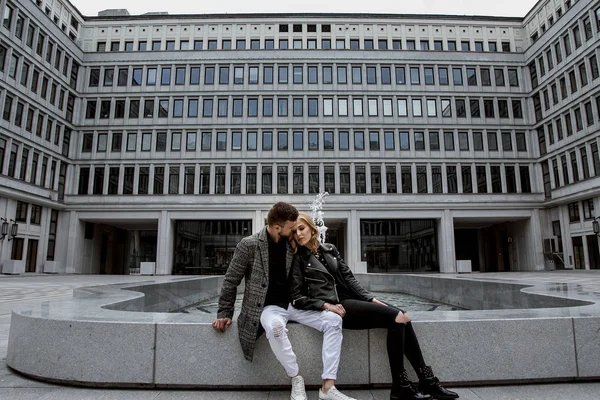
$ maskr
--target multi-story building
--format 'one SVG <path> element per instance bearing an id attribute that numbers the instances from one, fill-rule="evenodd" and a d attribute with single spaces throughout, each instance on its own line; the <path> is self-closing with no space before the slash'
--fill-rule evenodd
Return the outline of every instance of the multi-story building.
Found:
<path id="1" fill-rule="evenodd" d="M 456 271 L 457 260 L 469 260 L 475 271 L 521 271 L 563 268 L 600 268 L 600 246 L 593 230 L 594 210 L 600 209 L 599 129 L 600 125 L 599 55 L 600 1 L 540 0 L 524 18 L 429 15 L 317 14 L 129 15 L 126 10 L 108 10 L 95 17 L 84 16 L 66 0 L 0 0 L 0 176 L 0 214 L 4 219 L 0 259 L 12 269 L 24 263 L 27 272 L 127 273 L 141 261 L 155 261 L 157 273 L 214 274 L 224 271 L 239 239 L 261 228 L 268 208 L 277 201 L 290 201 L 306 212 L 317 193 L 328 191 L 324 213 L 330 241 L 339 247 L 352 269 L 359 272 Z"/>

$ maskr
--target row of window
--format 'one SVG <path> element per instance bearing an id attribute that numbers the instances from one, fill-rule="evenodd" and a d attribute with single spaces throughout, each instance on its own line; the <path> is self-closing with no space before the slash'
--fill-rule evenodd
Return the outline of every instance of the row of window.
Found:
<path id="1" fill-rule="evenodd" d="M 307 132 L 300 130 L 289 132 L 285 130 L 275 131 L 231 131 L 203 132 L 199 134 L 195 131 L 179 132 L 142 132 L 125 132 L 100 133 L 84 132 L 82 140 L 82 153 L 91 153 L 95 146 L 97 154 L 109 151 L 119 153 L 123 151 L 134 152 L 138 151 L 147 152 L 185 151 L 240 150 L 255 151 L 259 148 L 264 151 L 279 150 L 335 150 L 346 151 L 351 149 L 358 150 L 392 150 L 440 151 L 442 147 L 447 151 L 498 151 L 511 152 L 515 149 L 519 152 L 527 152 L 526 133 L 520 132 L 504 131 L 500 132 L 489 130 L 482 132 L 444 130 L 442 139 L 438 130 L 418 131 L 386 131 L 370 130 L 366 132 L 361 130 L 313 131 L 309 129 Z"/>
<path id="2" fill-rule="evenodd" d="M 71 122 L 73 117 L 73 113 L 75 102 L 75 96 L 71 91 L 66 89 L 51 78 L 34 67 L 25 62 L 19 62 L 19 58 L 13 54 L 8 69 L 8 76 L 18 82 L 24 87 L 30 89 L 29 97 L 36 100 L 47 101 L 58 110 L 62 114 L 64 109 L 65 119 Z M 0 46 L 0 72 L 4 71 L 2 61 L 2 46 Z M 17 79 L 17 70 L 19 63 L 21 67 Z"/>
<path id="3" fill-rule="evenodd" d="M 409 117 L 440 117 L 479 118 L 523 119 L 522 98 L 503 99 L 499 98 L 454 98 L 454 113 L 452 107 L 452 99 L 412 98 L 366 98 L 353 96 L 352 98 L 323 98 L 279 96 L 275 98 L 269 97 L 255 98 L 202 98 L 202 110 L 199 111 L 200 102 L 199 98 L 187 98 L 187 107 L 184 98 L 106 99 L 90 99 L 86 100 L 85 119 L 125 119 L 154 118 L 183 118 L 185 114 L 190 118 L 198 118 L 201 111 L 201 118 L 226 117 L 289 117 L 320 117 L 336 116 L 373 117 L 381 116 L 388 117 Z M 351 103 L 352 109 L 348 110 Z"/>
<path id="4" fill-rule="evenodd" d="M 77 77 L 80 65 L 76 62 L 41 29 L 20 13 L 16 17 L 13 27 L 13 19 L 14 11 L 10 5 L 6 5 L 3 23 L 3 27 L 14 33 L 14 37 L 22 42 L 21 50 L 26 52 L 29 48 L 33 57 L 37 56 L 39 60 L 45 62 L 47 66 L 56 70 L 69 85 L 74 91 L 76 88 Z M 13 48 L 13 53 L 17 58 L 21 57 Z"/>
<path id="5" fill-rule="evenodd" d="M 15 221 L 27 223 L 27 217 L 29 214 L 29 225 L 41 225 L 41 217 L 43 208 L 40 206 L 19 201 L 17 201 Z M 50 209 L 50 224 L 48 228 L 48 241 L 46 261 L 54 261 L 58 218 L 58 210 Z M 28 252 L 26 268 L 26 272 L 36 272 L 35 265 L 29 265 L 30 260 L 35 260 L 38 246 L 38 240 L 30 238 L 28 240 Z M 24 238 L 16 237 L 12 239 L 11 260 L 23 260 Z"/>
<path id="6" fill-rule="evenodd" d="M 459 66 L 379 65 L 296 65 L 282 64 L 270 65 L 234 65 L 179 66 L 117 67 L 90 68 L 88 87 L 98 87 L 101 82 L 103 87 L 113 87 L 116 82 L 117 87 L 135 86 L 154 86 L 159 82 L 161 86 L 180 85 L 199 85 L 201 81 L 205 85 L 221 84 L 260 84 L 287 83 L 300 84 L 334 84 L 334 71 L 336 71 L 335 81 L 339 84 L 363 84 L 404 85 L 408 83 L 412 85 L 436 85 L 436 77 L 438 85 L 471 86 L 490 86 L 503 87 L 508 86 L 519 87 L 518 68 L 475 66 Z"/>
<path id="7" fill-rule="evenodd" d="M 272 38 L 253 38 L 249 39 L 241 38 L 234 41 L 230 39 L 215 39 L 203 40 L 180 39 L 154 40 L 141 39 L 136 41 L 132 40 L 113 40 L 109 42 L 100 39 L 96 42 L 96 52 L 143 51 L 206 50 L 263 50 L 280 49 L 285 50 L 289 49 L 300 50 L 304 49 L 369 50 L 387 50 L 456 51 L 497 52 L 511 52 L 511 46 L 510 41 L 503 41 L 489 40 L 485 41 L 479 40 L 435 40 L 423 39 L 419 40 L 402 38 L 389 39 L 385 38 L 374 39 L 344 38 L 299 38 L 291 38 L 287 37 L 278 39 Z"/>
<path id="8" fill-rule="evenodd" d="M 569 221 L 571 223 L 581 223 L 581 216 L 580 209 L 584 210 L 583 211 L 583 220 L 586 221 L 595 220 L 594 203 L 594 199 L 593 198 L 589 199 L 586 199 L 579 202 L 568 203 Z M 579 207 L 581 203 L 581 208 Z"/>
<path id="9" fill-rule="evenodd" d="M 542 163 L 542 168 L 545 192 L 547 198 L 551 198 L 551 190 L 567 185 L 572 184 L 595 177 L 600 175 L 600 158 L 598 146 L 598 142 L 594 140 L 581 146 L 569 150 L 561 154 L 552 157 Z"/>
<path id="10" fill-rule="evenodd" d="M 62 135 L 62 155 L 68 157 L 69 147 L 71 134 L 71 130 L 68 126 L 64 126 L 49 116 L 33 107 L 30 104 L 15 97 L 11 93 L 7 93 L 4 97 L 4 105 L 2 111 L 2 119 L 8 122 L 12 122 L 15 127 L 23 129 L 27 132 L 33 133 L 40 138 L 44 138 L 48 143 L 52 143 L 56 146 L 59 146 L 61 142 L 61 133 Z M 73 101 L 75 99 L 70 99 L 69 104 Z M 2 94 L 0 91 L 0 99 L 2 99 Z"/>
<path id="11" fill-rule="evenodd" d="M 600 77 L 600 71 L 597 60 L 597 56 L 594 54 L 588 58 L 584 59 L 574 68 L 559 75 L 554 79 L 548 82 L 548 85 L 533 95 L 536 119 L 538 121 L 542 120 L 545 114 L 551 113 L 553 108 L 557 107 L 560 100 L 566 100 L 569 95 L 574 95 L 579 89 L 583 89 L 589 84 L 595 86 L 593 82 Z M 544 112 L 542 114 L 542 103 Z"/>
<path id="12" fill-rule="evenodd" d="M 571 34 L 568 32 L 552 45 L 548 46 L 536 60 L 532 61 L 532 67 L 537 60 L 536 72 L 539 71 L 540 78 L 546 74 L 546 71 L 550 72 L 554 67 L 559 65 L 563 60 L 563 53 L 565 58 L 568 58 L 573 52 L 573 44 L 576 50 L 584 44 L 582 41 L 578 25 L 570 30 Z M 586 42 L 592 39 L 593 36 L 591 23 L 589 18 L 586 18 L 584 25 L 585 29 L 585 38 Z M 600 19 L 600 7 L 597 11 Z M 600 20 L 598 23 L 598 29 L 600 32 Z M 534 89 L 537 85 L 537 78 L 534 84 Z M 571 35 L 574 39 L 574 43 L 571 42 Z"/>
<path id="13" fill-rule="evenodd" d="M 27 223 L 28 211 L 30 204 L 21 201 L 17 201 L 16 211 L 15 218 L 14 218 L 16 222 L 22 222 Z M 42 207 L 31 203 L 31 212 L 29 215 L 29 224 L 34 225 L 40 225 L 41 221 Z"/>
<path id="14" fill-rule="evenodd" d="M 558 6 L 548 17 L 548 27 L 554 26 L 555 18 L 560 19 L 563 15 L 563 11 L 562 6 Z M 534 31 L 531 36 L 532 41 L 536 41 L 542 33 L 543 34 L 546 30 L 546 23 L 541 23 L 539 27 L 539 31 Z M 548 7 L 552 7 L 552 3 L 548 3 L 543 7 L 539 9 L 538 14 L 544 13 L 548 11 Z M 564 5 L 566 10 L 570 9 L 571 5 L 578 0 L 565 0 Z M 532 20 L 538 16 L 536 15 Z"/>
<path id="15" fill-rule="evenodd" d="M 546 140 L 551 145 L 573 135 L 576 132 L 582 131 L 586 127 L 590 127 L 594 125 L 596 121 L 600 121 L 600 94 L 595 97 L 595 109 L 596 115 L 594 115 L 594 107 L 592 103 L 593 99 L 585 100 L 583 104 L 579 104 L 554 117 L 538 128 L 538 141 L 541 155 L 545 155 L 547 152 Z"/>
<path id="16" fill-rule="evenodd" d="M 64 196 L 65 181 L 68 165 L 46 154 L 40 152 L 15 141 L 10 142 L 0 137 L 0 174 L 51 190 L 55 190 L 55 183 L 58 183 L 59 200 Z"/>
<path id="17" fill-rule="evenodd" d="M 342 164 L 338 165 L 245 165 L 197 165 L 107 166 L 79 166 L 78 195 L 184 194 L 315 194 L 324 191 L 343 194 L 358 193 L 532 193 L 530 166 L 522 164 L 510 165 L 471 164 L 449 165 L 399 165 L 394 164 L 376 165 Z"/>

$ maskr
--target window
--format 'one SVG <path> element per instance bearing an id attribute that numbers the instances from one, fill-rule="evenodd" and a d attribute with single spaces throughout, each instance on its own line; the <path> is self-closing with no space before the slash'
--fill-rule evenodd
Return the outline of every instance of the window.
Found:
<path id="1" fill-rule="evenodd" d="M 416 167 L 417 189 L 418 193 L 427 193 L 428 191 L 427 178 L 427 167 L 423 165 L 417 165 Z"/>
<path id="2" fill-rule="evenodd" d="M 377 166 L 373 165 L 371 167 L 371 193 L 378 194 L 378 193 L 382 193 L 381 180 L 381 166 Z"/>
<path id="3" fill-rule="evenodd" d="M 288 150 L 288 132 L 286 131 L 279 131 L 278 134 L 278 150 Z"/>
<path id="4" fill-rule="evenodd" d="M 426 150 L 425 149 L 425 145 L 424 132 L 422 132 L 416 131 L 418 132 L 414 132 L 414 138 L 415 150 L 420 151 Z"/>
<path id="5" fill-rule="evenodd" d="M 268 131 L 264 131 L 263 134 L 262 149 L 265 150 L 272 150 L 273 137 L 272 132 Z"/>
<path id="6" fill-rule="evenodd" d="M 454 68 L 452 69 L 453 73 L 453 81 L 454 85 L 463 85 L 462 69 L 460 68 Z"/>
<path id="7" fill-rule="evenodd" d="M 226 67 L 222 66 L 220 67 L 219 68 L 219 84 L 228 84 L 229 82 L 229 67 Z"/>
<path id="8" fill-rule="evenodd" d="M 463 165 L 462 167 L 461 165 L 462 183 L 462 192 L 465 193 L 473 193 L 472 174 L 471 166 L 469 165 Z"/>
<path id="9" fill-rule="evenodd" d="M 512 151 L 512 135 L 509 133 L 511 132 L 502 132 L 502 150 L 505 151 Z"/>
<path id="10" fill-rule="evenodd" d="M 512 87 L 517 87 L 519 86 L 518 73 L 516 69 L 508 69 L 509 85 Z"/>
<path id="11" fill-rule="evenodd" d="M 364 132 L 360 131 L 355 131 L 354 134 L 354 146 L 355 150 L 363 150 L 365 149 L 364 138 Z"/>
<path id="12" fill-rule="evenodd" d="M 478 99 L 470 99 L 470 103 L 471 115 L 472 118 L 479 118 L 480 116 L 480 104 Z"/>
<path id="13" fill-rule="evenodd" d="M 477 80 L 476 69 L 474 68 L 467 68 L 467 82 L 468 86 L 477 86 Z"/>
<path id="14" fill-rule="evenodd" d="M 398 85 L 402 85 L 406 84 L 405 73 L 405 68 L 403 67 L 396 67 L 395 70 L 396 84 Z"/>
<path id="15" fill-rule="evenodd" d="M 380 149 L 379 138 L 379 132 L 369 132 L 369 149 L 373 151 L 375 150 L 379 150 Z"/>
<path id="16" fill-rule="evenodd" d="M 427 115 L 431 117 L 433 117 L 437 116 L 437 112 L 436 101 L 435 99 L 428 99 L 426 100 L 427 108 Z"/>
<path id="17" fill-rule="evenodd" d="M 407 132 L 400 132 L 399 134 L 400 150 L 410 150 L 410 146 L 409 133 Z"/>
<path id="18" fill-rule="evenodd" d="M 302 150 L 303 148 L 303 132 L 301 131 L 294 131 L 293 134 L 293 150 Z M 287 143 L 287 134 L 286 132 L 285 140 Z M 282 133 L 281 131 L 280 134 Z"/>
<path id="19" fill-rule="evenodd" d="M 469 139 L 468 132 L 460 132 L 458 133 L 459 143 L 459 150 L 464 151 L 468 151 L 469 149 Z"/>
<path id="20" fill-rule="evenodd" d="M 368 115 L 371 116 L 377 116 L 378 114 L 377 99 L 368 99 Z"/>
<path id="21" fill-rule="evenodd" d="M 345 131 L 340 131 L 339 134 L 339 149 L 342 150 L 349 150 L 349 132 Z"/>
<path id="22" fill-rule="evenodd" d="M 317 150 L 319 149 L 318 132 L 314 131 L 309 131 L 308 134 L 308 140 L 309 150 Z M 296 140 L 295 137 L 294 140 Z"/>
<path id="23" fill-rule="evenodd" d="M 283 84 L 289 83 L 288 82 L 288 67 L 286 66 L 279 66 L 278 69 L 278 83 Z"/>
<path id="24" fill-rule="evenodd" d="M 447 85 L 449 84 L 448 69 L 444 67 L 438 67 L 438 74 L 439 84 L 442 85 Z"/>
<path id="25" fill-rule="evenodd" d="M 366 193 L 366 169 L 364 165 L 358 165 L 356 166 L 355 167 L 355 187 L 356 193 L 363 194 L 361 193 Z"/>
<path id="26" fill-rule="evenodd" d="M 356 116 L 362 116 L 363 114 L 363 103 L 362 99 L 355 99 L 357 98 L 353 99 L 353 115 Z"/>
<path id="27" fill-rule="evenodd" d="M 303 167 L 301 166 L 294 166 L 293 169 L 293 193 L 296 194 L 302 194 L 304 191 L 304 176 Z"/>
<path id="28" fill-rule="evenodd" d="M 217 143 L 216 150 L 219 151 L 225 151 L 227 148 L 227 132 L 217 132 Z"/>
<path id="29" fill-rule="evenodd" d="M 293 83 L 296 84 L 302 84 L 303 82 L 303 67 L 301 66 L 293 66 Z"/>
<path id="30" fill-rule="evenodd" d="M 179 166 L 170 166 L 169 169 L 169 184 L 168 193 L 171 194 L 178 194 L 179 190 L 179 170 L 180 170 Z"/>
<path id="31" fill-rule="evenodd" d="M 421 99 L 414 99 L 412 100 L 413 116 L 418 117 L 422 116 L 422 108 Z"/>
<path id="32" fill-rule="evenodd" d="M 278 166 L 277 169 L 277 193 L 280 194 L 287 194 L 288 192 L 288 167 L 286 166 Z"/>
<path id="33" fill-rule="evenodd" d="M 293 116 L 302 116 L 303 114 L 303 99 L 301 98 L 294 98 L 293 101 Z"/>
<path id="34" fill-rule="evenodd" d="M 271 98 L 263 98 L 263 116 L 273 117 L 273 99 Z"/>
<path id="35" fill-rule="evenodd" d="M 368 66 L 367 69 L 367 84 L 375 84 L 377 83 L 376 72 L 376 67 L 372 66 Z"/>
<path id="36" fill-rule="evenodd" d="M 579 205 L 578 201 L 573 203 L 568 203 L 569 219 L 570 223 L 579 223 L 580 221 L 580 216 Z"/>
<path id="37" fill-rule="evenodd" d="M 502 193 L 502 186 L 501 177 L 500 166 L 494 165 L 493 164 L 490 168 L 492 185 L 492 193 Z"/>
<path id="38" fill-rule="evenodd" d="M 440 151 L 439 132 L 435 131 L 429 131 L 429 147 L 430 151 Z M 417 132 L 416 131 L 415 136 L 415 145 L 417 145 Z M 423 151 L 424 149 L 424 143 L 423 145 Z M 420 148 L 421 144 L 419 144 Z"/>
<path id="39" fill-rule="evenodd" d="M 420 68 L 418 67 L 411 67 L 410 70 L 411 84 L 414 85 L 419 85 L 420 83 Z"/>
<path id="40" fill-rule="evenodd" d="M 203 102 L 203 117 L 212 117 L 213 107 L 213 99 L 204 99 Z"/>

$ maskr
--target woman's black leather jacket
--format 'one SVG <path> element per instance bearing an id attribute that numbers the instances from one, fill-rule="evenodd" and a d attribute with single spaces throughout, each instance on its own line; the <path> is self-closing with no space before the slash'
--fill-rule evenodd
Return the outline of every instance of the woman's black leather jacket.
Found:
<path id="1" fill-rule="evenodd" d="M 326 265 L 322 264 L 313 253 L 303 246 L 299 246 L 298 251 L 294 256 L 290 273 L 290 294 L 293 307 L 300 309 L 322 310 L 324 303 L 336 304 L 340 303 L 337 291 L 337 285 L 343 285 L 353 293 L 355 299 L 367 301 L 371 301 L 374 296 L 360 286 L 351 271 L 334 246 L 330 244 L 321 244 L 320 247 L 323 253 Z"/>

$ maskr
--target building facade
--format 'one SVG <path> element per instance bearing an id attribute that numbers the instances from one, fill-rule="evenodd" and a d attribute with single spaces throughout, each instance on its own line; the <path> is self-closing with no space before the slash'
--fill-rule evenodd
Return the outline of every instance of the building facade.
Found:
<path id="1" fill-rule="evenodd" d="M 0 210 L 3 220 L 0 250 L 3 272 L 23 265 L 27 272 L 95 273 L 120 274 L 138 270 L 141 262 L 154 262 L 157 274 L 222 274 L 239 240 L 263 227 L 268 208 L 277 201 L 289 201 L 305 212 L 318 193 L 328 191 L 324 210 L 329 242 L 337 245 L 353 270 L 360 272 L 457 271 L 457 261 L 467 260 L 476 271 L 525 271 L 566 268 L 600 269 L 600 248 L 592 223 L 600 203 L 600 161 L 598 152 L 600 120 L 599 66 L 600 1 L 541 0 L 524 18 L 448 16 L 444 15 L 284 14 L 171 15 L 158 13 L 130 16 L 126 10 L 108 10 L 95 17 L 84 16 L 68 2 L 60 0 L 0 0 Z"/>

